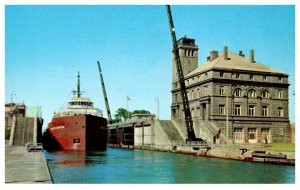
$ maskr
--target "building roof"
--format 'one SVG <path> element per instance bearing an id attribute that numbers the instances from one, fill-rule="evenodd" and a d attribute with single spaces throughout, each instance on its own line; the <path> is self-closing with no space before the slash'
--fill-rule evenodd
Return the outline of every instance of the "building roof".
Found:
<path id="1" fill-rule="evenodd" d="M 240 55 L 236 54 L 233 53 L 228 50 L 228 58 L 226 61 L 224 58 L 224 52 L 221 53 L 217 58 L 212 61 L 209 60 L 205 63 L 199 66 L 194 70 L 186 75 L 185 77 L 188 77 L 194 75 L 198 73 L 202 73 L 202 72 L 214 69 L 229 70 L 253 71 L 257 72 L 261 72 L 277 74 L 288 75 L 284 73 L 267 66 L 263 64 L 257 62 L 253 63 L 248 59 Z"/>

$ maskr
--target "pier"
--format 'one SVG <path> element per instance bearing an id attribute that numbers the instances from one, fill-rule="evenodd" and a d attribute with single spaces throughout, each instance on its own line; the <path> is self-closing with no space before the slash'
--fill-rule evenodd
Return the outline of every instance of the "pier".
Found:
<path id="1" fill-rule="evenodd" d="M 49 170 L 47 164 L 46 160 L 42 152 L 28 152 L 26 146 L 15 146 L 5 145 L 5 183 L 7 184 L 11 183 L 16 184 L 16 183 L 27 184 L 52 184 L 52 178 Z"/>

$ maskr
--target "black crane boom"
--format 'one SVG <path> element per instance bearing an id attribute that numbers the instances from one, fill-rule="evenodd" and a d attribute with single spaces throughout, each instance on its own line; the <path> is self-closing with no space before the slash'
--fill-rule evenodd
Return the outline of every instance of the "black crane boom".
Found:
<path id="1" fill-rule="evenodd" d="M 102 87 L 104 99 L 106 107 L 108 119 L 109 124 L 112 124 L 112 119 L 109 106 L 108 100 L 107 96 L 104 82 L 101 69 L 100 64 L 100 63 L 101 62 L 97 61 L 99 72 L 100 80 Z"/>
<path id="2" fill-rule="evenodd" d="M 170 5 L 167 5 L 167 10 L 169 22 L 170 30 L 172 39 L 173 47 L 173 52 L 175 56 L 175 60 L 177 68 L 178 76 L 180 85 L 181 93 L 183 104 L 183 108 L 185 116 L 185 121 L 187 129 L 187 133 L 188 137 L 187 141 L 193 141 L 197 140 L 195 134 L 193 127 L 193 123 L 190 109 L 188 100 L 186 88 L 184 78 L 183 71 L 180 58 L 179 56 L 179 52 L 177 43 L 175 30 L 174 26 L 171 12 Z"/>

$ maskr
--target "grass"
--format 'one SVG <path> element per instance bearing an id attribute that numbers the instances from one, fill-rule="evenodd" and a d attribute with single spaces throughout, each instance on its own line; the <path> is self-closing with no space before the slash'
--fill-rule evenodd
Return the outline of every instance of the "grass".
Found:
<path id="1" fill-rule="evenodd" d="M 295 144 L 289 143 L 271 143 L 265 148 L 270 151 L 286 152 L 295 152 Z"/>

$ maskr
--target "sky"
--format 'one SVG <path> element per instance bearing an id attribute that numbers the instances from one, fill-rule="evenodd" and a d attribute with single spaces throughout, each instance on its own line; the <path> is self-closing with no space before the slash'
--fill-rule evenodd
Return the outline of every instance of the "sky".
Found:
<path id="1" fill-rule="evenodd" d="M 157 109 L 157 103 L 154 99 L 159 98 L 159 107 L 160 119 L 170 119 L 172 60 L 171 54 L 172 44 L 166 8 L 164 5 L 114 6 L 101 5 L 97 6 L 25 6 L 5 5 L 5 103 L 13 102 L 24 103 L 29 107 L 42 106 L 44 129 L 50 121 L 54 112 L 66 105 L 76 87 L 77 79 L 77 72 L 80 71 L 81 79 L 81 87 L 84 92 L 83 96 L 89 97 L 94 101 L 95 107 L 102 109 L 106 118 L 106 111 L 96 61 L 100 61 L 109 102 L 112 115 L 121 107 L 126 108 L 126 97 L 130 96 L 129 110 L 145 109 L 156 115 Z M 175 5 L 171 6 L 177 38 L 185 36 L 196 39 L 196 43 L 199 48 L 199 65 L 204 63 L 211 50 L 223 51 L 223 47 L 228 46 L 229 51 L 237 53 L 242 50 L 248 59 L 250 49 L 255 49 L 255 60 L 285 73 L 289 74 L 289 115 L 291 122 L 295 122 L 295 98 L 293 94 L 295 87 L 295 6 L 221 6 L 193 5 L 183 6 Z"/>

